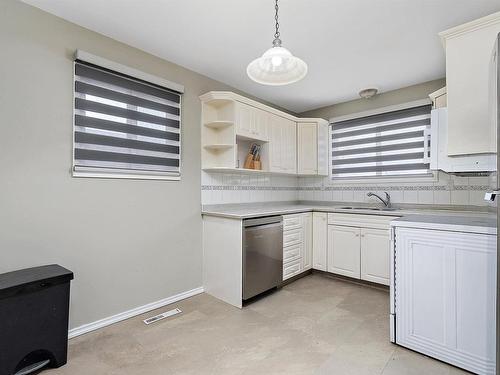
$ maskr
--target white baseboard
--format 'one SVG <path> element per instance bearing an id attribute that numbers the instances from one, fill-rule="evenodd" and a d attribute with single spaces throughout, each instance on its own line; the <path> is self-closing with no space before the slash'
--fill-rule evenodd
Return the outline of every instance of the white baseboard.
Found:
<path id="1" fill-rule="evenodd" d="M 204 291 L 203 287 L 199 287 L 194 289 L 157 301 L 141 306 L 132 309 L 103 319 L 74 328 L 69 330 L 68 336 L 70 339 L 83 334 L 90 332 L 127 319 L 150 311 L 179 301 L 201 293 Z"/>

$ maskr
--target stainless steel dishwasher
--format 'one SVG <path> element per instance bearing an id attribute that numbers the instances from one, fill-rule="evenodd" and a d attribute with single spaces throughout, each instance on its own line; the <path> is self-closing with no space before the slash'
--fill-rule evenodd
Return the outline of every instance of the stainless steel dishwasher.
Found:
<path id="1" fill-rule="evenodd" d="M 278 286 L 282 282 L 283 274 L 283 224 L 281 216 L 267 217 L 243 220 L 243 300 L 246 300 L 268 290 Z"/>

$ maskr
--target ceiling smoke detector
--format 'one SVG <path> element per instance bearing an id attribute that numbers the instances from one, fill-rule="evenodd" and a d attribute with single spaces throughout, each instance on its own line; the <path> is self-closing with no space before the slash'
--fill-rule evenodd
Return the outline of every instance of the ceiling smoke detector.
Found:
<path id="1" fill-rule="evenodd" d="M 378 90 L 377 88 L 367 88 L 369 89 L 364 89 L 359 92 L 359 96 L 362 98 L 366 99 L 370 99 L 371 98 L 377 94 Z"/>

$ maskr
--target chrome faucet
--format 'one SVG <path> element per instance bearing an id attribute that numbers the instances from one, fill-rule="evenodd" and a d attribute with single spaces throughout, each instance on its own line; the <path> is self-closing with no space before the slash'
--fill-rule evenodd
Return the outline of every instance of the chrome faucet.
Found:
<path id="1" fill-rule="evenodd" d="M 386 196 L 386 199 L 381 198 L 380 196 L 372 192 L 368 192 L 367 195 L 369 197 L 374 196 L 380 200 L 385 206 L 387 208 L 391 208 L 391 205 L 390 196 L 388 192 L 384 192 Z"/>

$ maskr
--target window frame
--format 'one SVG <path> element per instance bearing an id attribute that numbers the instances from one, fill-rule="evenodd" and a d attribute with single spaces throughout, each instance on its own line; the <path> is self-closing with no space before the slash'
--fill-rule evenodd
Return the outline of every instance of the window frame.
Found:
<path id="1" fill-rule="evenodd" d="M 76 50 L 72 63 L 73 65 L 72 100 L 72 129 L 71 133 L 72 139 L 72 154 L 71 173 L 72 177 L 81 178 L 127 179 L 150 180 L 181 181 L 182 172 L 182 128 L 183 100 L 184 86 L 144 72 L 91 54 L 81 50 Z M 102 68 L 111 70 L 138 80 L 155 84 L 179 93 L 179 172 L 175 174 L 169 175 L 163 172 L 145 171 L 119 170 L 107 169 L 95 167 L 80 167 L 76 171 L 75 154 L 75 116 L 76 112 L 75 103 L 76 93 L 75 89 L 76 83 L 76 74 L 75 70 L 77 60 L 89 63 Z"/>
<path id="2" fill-rule="evenodd" d="M 335 185 L 358 184 L 391 183 L 402 183 L 425 182 L 430 183 L 438 181 L 438 175 L 437 171 L 430 170 L 428 174 L 416 174 L 385 176 L 371 176 L 349 177 L 333 177 L 332 168 L 332 135 L 333 127 L 330 125 L 334 122 L 337 122 L 349 120 L 396 111 L 424 105 L 428 105 L 432 104 L 431 99 L 423 99 L 379 108 L 350 114 L 332 117 L 329 119 L 328 144 L 328 154 L 329 170 L 328 175 L 330 183 Z"/>

